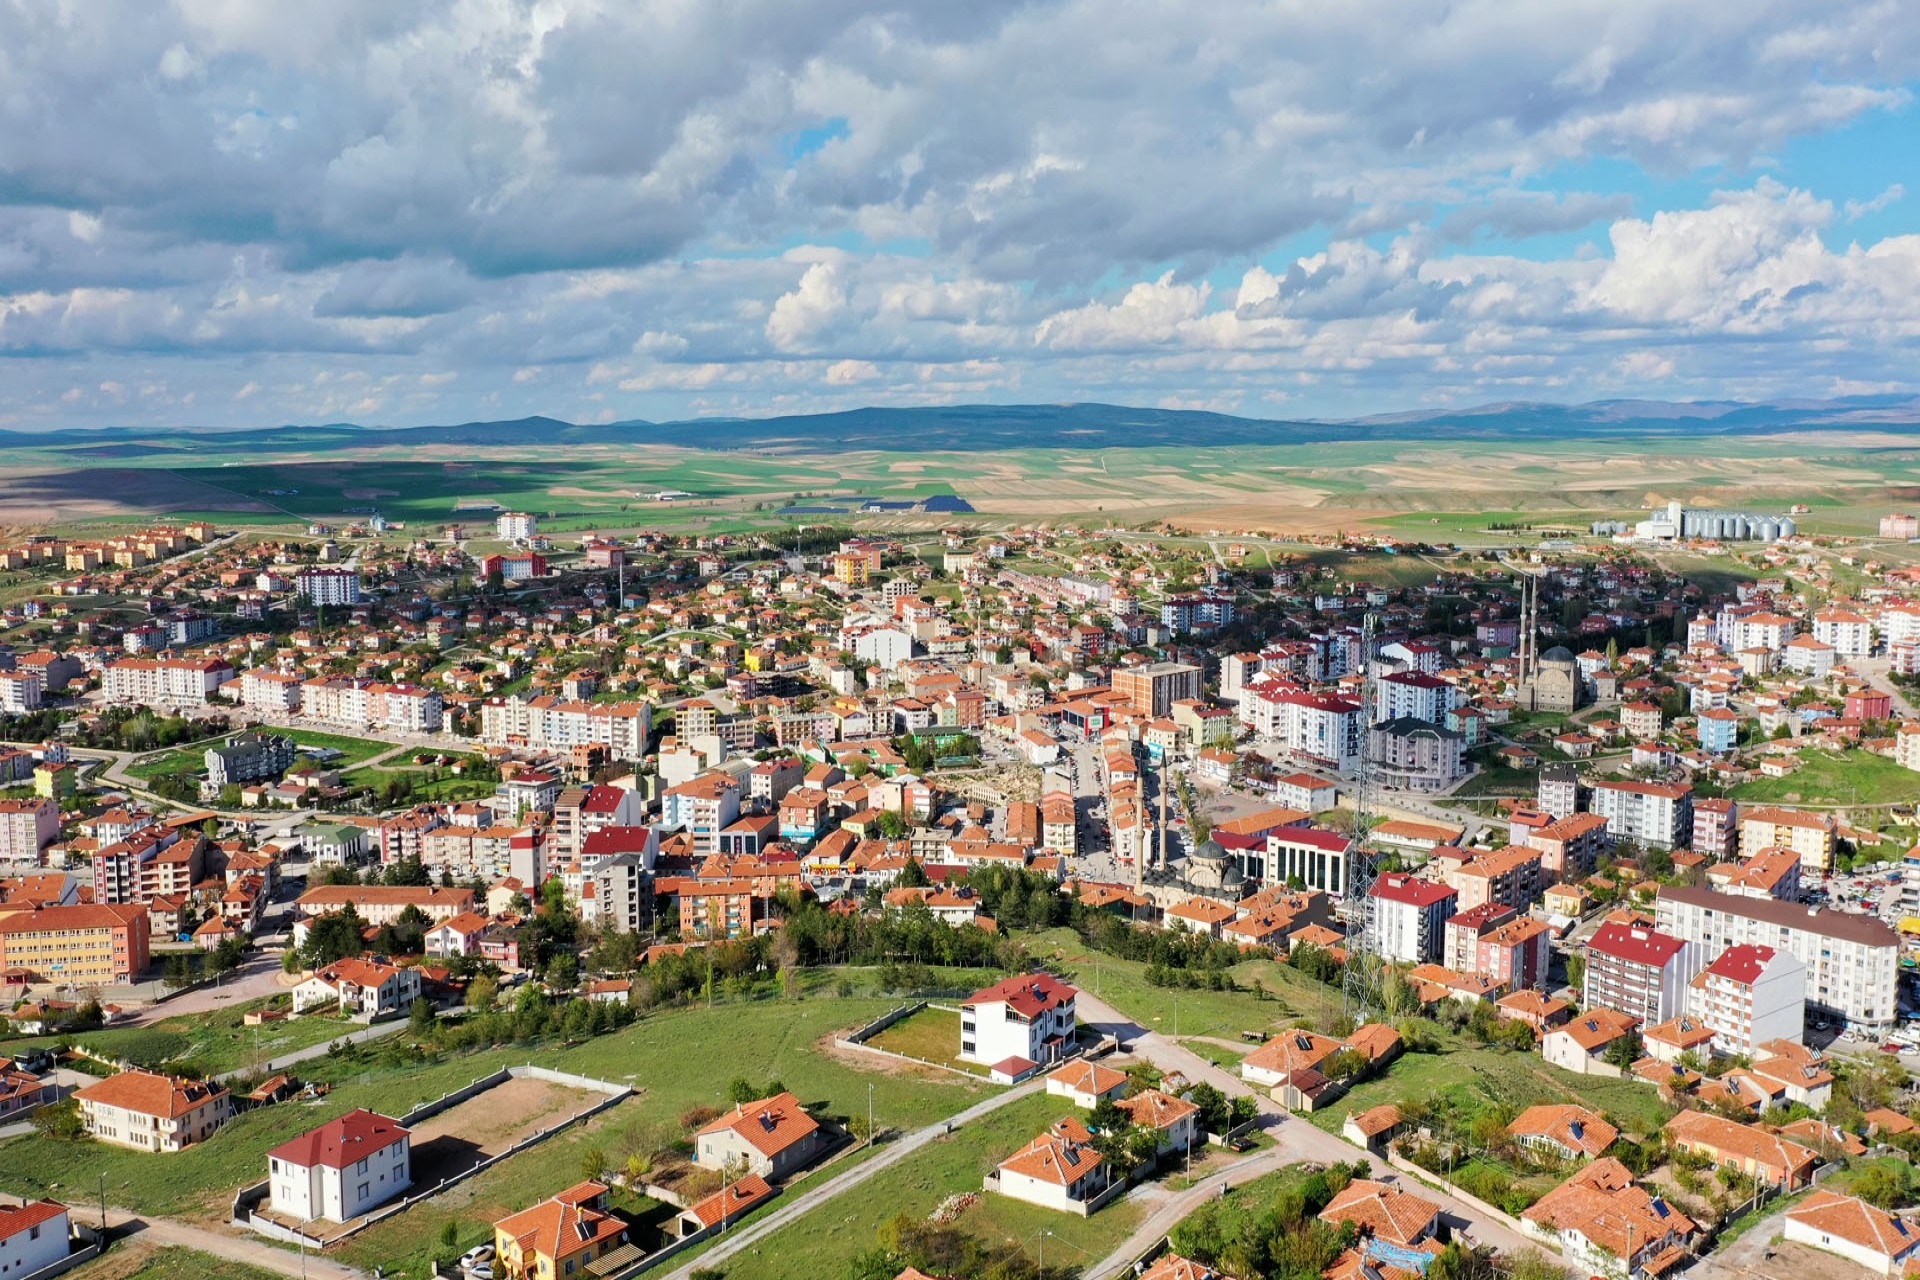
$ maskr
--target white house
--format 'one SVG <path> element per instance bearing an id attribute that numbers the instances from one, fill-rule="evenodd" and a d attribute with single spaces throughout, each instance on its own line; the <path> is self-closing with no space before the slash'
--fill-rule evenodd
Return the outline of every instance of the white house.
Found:
<path id="1" fill-rule="evenodd" d="M 1787 1213 L 1784 1238 L 1840 1255 L 1882 1275 L 1899 1276 L 1920 1249 L 1920 1228 L 1913 1220 L 1892 1216 L 1863 1201 L 1824 1190 L 1816 1190 Z"/>
<path id="2" fill-rule="evenodd" d="M 293 1007 L 295 1014 L 328 1003 L 337 1003 L 341 1010 L 369 1021 L 406 1012 L 421 993 L 421 980 L 417 970 L 348 957 L 314 974 L 293 989 Z"/>
<path id="3" fill-rule="evenodd" d="M 141 1150 L 172 1153 L 209 1138 L 234 1114 L 231 1096 L 226 1087 L 137 1069 L 123 1071 L 76 1092 L 82 1120 L 89 1134 L 101 1142 Z"/>
<path id="4" fill-rule="evenodd" d="M 0 1276 L 27 1276 L 66 1259 L 70 1251 L 71 1226 L 67 1207 L 51 1200 L 43 1200 L 0 1211 Z"/>
<path id="5" fill-rule="evenodd" d="M 977 992 L 963 1003 L 960 1058 L 994 1067 L 1019 1059 L 1028 1065 L 1021 1070 L 1059 1060 L 1075 1040 L 1076 989 L 1044 973 L 1010 978 Z"/>
<path id="6" fill-rule="evenodd" d="M 1090 1110 L 1103 1099 L 1119 1099 L 1130 1080 L 1125 1073 L 1097 1063 L 1081 1060 L 1061 1066 L 1046 1077 L 1046 1092 L 1050 1095 L 1068 1098 L 1075 1106 Z"/>
<path id="7" fill-rule="evenodd" d="M 358 1108 L 269 1151 L 269 1196 L 273 1211 L 304 1222 L 315 1218 L 344 1223 L 399 1195 L 411 1186 L 410 1132 L 390 1118 Z"/>

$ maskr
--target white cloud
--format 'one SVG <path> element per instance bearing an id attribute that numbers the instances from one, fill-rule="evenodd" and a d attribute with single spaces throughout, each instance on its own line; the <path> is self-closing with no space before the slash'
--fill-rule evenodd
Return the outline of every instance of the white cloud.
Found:
<path id="1" fill-rule="evenodd" d="M 816 262 L 807 268 L 796 288 L 780 297 L 775 303 L 766 323 L 766 336 L 781 351 L 804 351 L 837 321 L 846 309 L 849 297 L 832 263 Z"/>
<path id="2" fill-rule="evenodd" d="M 835 362 L 827 367 L 825 376 L 828 383 L 835 385 L 851 385 L 878 380 L 881 375 L 879 369 L 870 361 L 848 359 Z"/>

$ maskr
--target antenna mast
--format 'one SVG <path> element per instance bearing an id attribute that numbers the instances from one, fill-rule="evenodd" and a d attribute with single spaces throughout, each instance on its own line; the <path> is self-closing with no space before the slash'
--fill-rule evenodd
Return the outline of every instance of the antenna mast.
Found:
<path id="1" fill-rule="evenodd" d="M 1347 922 L 1346 961 L 1343 971 L 1344 1012 L 1357 1024 L 1366 1022 L 1374 1002 L 1374 988 L 1378 959 L 1372 925 L 1371 890 L 1373 886 L 1375 857 L 1370 836 L 1375 782 L 1373 770 L 1371 728 L 1374 718 L 1377 693 L 1374 654 L 1379 618 L 1372 610 L 1364 615 L 1361 634 L 1362 685 L 1361 696 L 1362 733 L 1352 791 L 1354 840 L 1344 881 L 1343 914 Z"/>

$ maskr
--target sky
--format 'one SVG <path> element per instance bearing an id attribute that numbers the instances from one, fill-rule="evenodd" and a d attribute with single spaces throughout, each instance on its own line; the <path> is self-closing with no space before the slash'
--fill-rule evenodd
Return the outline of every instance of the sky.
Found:
<path id="1" fill-rule="evenodd" d="M 1920 29 L 1906 0 L 1555 0 L 1548 4 L 1379 0 L 980 0 L 858 4 L 839 0 L 0 0 L 0 428 L 343 422 L 398 425 L 548 415 L 580 422 L 808 412 L 875 404 L 1098 401 L 1317 418 L 1511 401 L 1810 398 L 1920 391 Z"/>

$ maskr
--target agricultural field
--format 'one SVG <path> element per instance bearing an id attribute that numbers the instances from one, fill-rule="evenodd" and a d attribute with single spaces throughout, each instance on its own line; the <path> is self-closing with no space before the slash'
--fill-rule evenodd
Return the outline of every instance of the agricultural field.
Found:
<path id="1" fill-rule="evenodd" d="M 786 1280 L 794 1276 L 838 1277 L 846 1274 L 852 1257 L 875 1246 L 880 1226 L 899 1213 L 921 1220 L 950 1195 L 980 1190 L 982 1178 L 1005 1157 L 1061 1116 L 1075 1111 L 1065 1100 L 1039 1094 L 1011 1104 L 930 1144 L 886 1173 L 886 1194 L 875 1195 L 871 1186 L 857 1187 L 836 1197 L 802 1219 L 775 1232 L 754 1249 L 729 1258 L 723 1270 L 728 1280 Z M 1083 1266 L 1099 1259 L 1125 1239 L 1139 1220 L 1141 1208 L 1123 1197 L 1085 1219 L 988 1193 L 955 1218 L 955 1225 L 981 1239 L 1014 1245 L 1032 1257 L 1042 1230 L 1053 1233 L 1047 1243 L 1050 1267 L 1056 1259 Z"/>
<path id="2" fill-rule="evenodd" d="M 1908 804 L 1920 801 L 1920 774 L 1902 767 L 1888 758 L 1861 751 L 1837 752 L 1807 750 L 1799 755 L 1800 766 L 1792 773 L 1780 778 L 1757 777 L 1729 790 L 1728 795 L 1744 802 L 1777 803 L 1831 807 Z"/>

